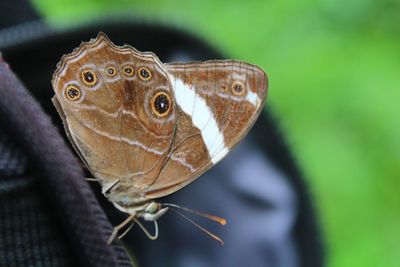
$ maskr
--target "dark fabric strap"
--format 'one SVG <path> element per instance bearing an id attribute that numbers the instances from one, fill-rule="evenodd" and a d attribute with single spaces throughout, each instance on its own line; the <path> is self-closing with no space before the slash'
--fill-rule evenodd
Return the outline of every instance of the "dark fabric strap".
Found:
<path id="1" fill-rule="evenodd" d="M 33 168 L 35 175 L 35 179 L 39 180 L 40 188 L 48 196 L 56 210 L 55 213 L 66 232 L 65 235 L 78 261 L 81 266 L 130 266 L 130 262 L 119 241 L 110 246 L 106 242 L 112 230 L 111 226 L 84 178 L 84 174 L 80 164 L 68 149 L 62 138 L 48 116 L 44 112 L 40 106 L 12 72 L 6 63 L 0 58 L 0 124 L 3 130 L 14 136 L 14 141 L 21 145 L 27 156 L 29 163 Z"/>

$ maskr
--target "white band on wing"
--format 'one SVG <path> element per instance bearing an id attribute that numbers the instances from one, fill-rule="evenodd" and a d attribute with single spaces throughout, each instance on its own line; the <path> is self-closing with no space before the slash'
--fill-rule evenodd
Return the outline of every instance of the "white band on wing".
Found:
<path id="1" fill-rule="evenodd" d="M 191 117 L 193 124 L 201 131 L 201 135 L 209 153 L 212 163 L 215 164 L 223 158 L 229 150 L 225 145 L 223 135 L 219 128 L 214 115 L 207 104 L 204 98 L 195 92 L 194 88 L 186 84 L 181 80 L 169 74 L 172 83 L 176 101 L 180 108 Z"/>

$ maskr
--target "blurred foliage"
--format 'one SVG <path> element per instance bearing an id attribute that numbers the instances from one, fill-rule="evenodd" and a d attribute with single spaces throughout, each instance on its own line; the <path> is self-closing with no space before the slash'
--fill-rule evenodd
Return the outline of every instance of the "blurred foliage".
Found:
<path id="1" fill-rule="evenodd" d="M 153 22 L 168 23 L 195 33 L 221 49 L 227 55 L 257 64 L 266 70 L 270 79 L 270 91 L 268 103 L 278 118 L 310 185 L 320 215 L 328 246 L 327 251 L 329 267 L 399 266 L 400 258 L 399 242 L 400 238 L 400 161 L 400 104 L 400 3 L 394 0 L 375 1 L 371 0 L 341 0 L 299 1 L 293 0 L 271 1 L 216 1 L 212 0 L 194 1 L 122 1 L 34 0 L 37 7 L 54 26 L 66 26 L 87 21 L 100 16 L 118 14 L 121 10 L 132 18 Z"/>

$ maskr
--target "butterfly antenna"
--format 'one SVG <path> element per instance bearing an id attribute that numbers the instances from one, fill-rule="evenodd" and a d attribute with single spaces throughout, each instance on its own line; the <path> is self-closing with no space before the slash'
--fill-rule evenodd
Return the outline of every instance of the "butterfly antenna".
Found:
<path id="1" fill-rule="evenodd" d="M 149 239 L 154 240 L 156 240 L 158 237 L 158 224 L 156 220 L 152 221 L 154 222 L 155 230 L 155 231 L 154 235 L 151 235 L 148 231 L 137 218 L 133 218 L 133 219 L 139 226 Z"/>
<path id="2" fill-rule="evenodd" d="M 224 245 L 224 244 L 223 240 L 214 234 L 204 228 L 186 216 L 180 212 L 175 209 L 171 208 L 171 210 L 179 215 L 183 218 L 191 223 L 199 229 L 208 235 L 215 240 L 221 244 L 219 245 Z"/>
<path id="3" fill-rule="evenodd" d="M 219 223 L 222 225 L 226 225 L 227 222 L 226 219 L 213 215 L 197 211 L 184 207 L 175 204 L 167 203 L 163 203 L 162 205 L 166 206 L 180 209 L 193 214 L 210 219 L 211 220 Z"/>

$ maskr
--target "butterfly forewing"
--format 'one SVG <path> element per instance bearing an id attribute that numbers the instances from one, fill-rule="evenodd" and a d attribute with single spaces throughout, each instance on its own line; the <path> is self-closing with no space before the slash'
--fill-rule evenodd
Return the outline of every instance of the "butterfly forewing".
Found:
<path id="1" fill-rule="evenodd" d="M 91 42 L 82 44 L 80 48 L 69 55 L 63 58 L 53 80 L 56 96 L 54 100 L 65 116 L 64 121 L 69 136 L 81 156 L 85 161 L 93 175 L 108 183 L 119 180 L 119 186 L 135 188 L 142 190 L 152 183 L 158 174 L 172 141 L 176 121 L 174 103 L 168 76 L 162 65 L 154 55 L 147 53 L 139 53 L 131 47 L 118 47 L 114 45 L 102 34 L 97 39 Z M 160 118 L 153 114 L 150 103 L 155 94 L 160 91 L 170 95 L 170 99 L 168 115 Z M 87 83 L 82 76 L 83 71 L 91 71 L 96 79 L 94 84 Z M 80 91 L 80 97 L 76 100 L 68 98 L 68 91 L 71 87 Z"/>

